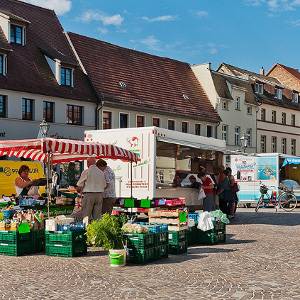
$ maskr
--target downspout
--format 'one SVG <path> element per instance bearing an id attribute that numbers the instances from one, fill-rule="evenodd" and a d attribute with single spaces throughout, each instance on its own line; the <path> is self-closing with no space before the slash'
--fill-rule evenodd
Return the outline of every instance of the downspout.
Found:
<path id="1" fill-rule="evenodd" d="M 256 94 L 254 93 L 255 98 L 258 105 L 258 106 L 256 110 L 256 121 L 255 119 L 256 125 L 256 153 L 258 153 L 258 127 L 257 129 L 258 121 L 258 116 L 259 108 L 262 104 L 262 101 L 258 98 Z"/>

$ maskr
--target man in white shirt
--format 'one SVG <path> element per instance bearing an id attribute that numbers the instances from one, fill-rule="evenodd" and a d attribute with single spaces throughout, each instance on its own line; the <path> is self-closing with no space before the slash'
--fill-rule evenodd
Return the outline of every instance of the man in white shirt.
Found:
<path id="1" fill-rule="evenodd" d="M 102 214 L 103 197 L 103 193 L 106 187 L 106 182 L 104 174 L 96 165 L 96 158 L 88 158 L 87 163 L 88 169 L 83 171 L 79 180 L 77 183 L 77 190 L 83 194 L 82 205 L 82 214 L 83 218 L 88 217 L 89 222 L 93 220 L 100 219 Z"/>
<path id="2" fill-rule="evenodd" d="M 107 186 L 104 192 L 103 204 L 102 209 L 102 214 L 107 213 L 111 214 L 114 205 L 116 200 L 115 183 L 115 175 L 113 171 L 107 164 L 105 160 L 101 159 L 99 159 L 96 164 L 97 166 L 104 174 Z"/>

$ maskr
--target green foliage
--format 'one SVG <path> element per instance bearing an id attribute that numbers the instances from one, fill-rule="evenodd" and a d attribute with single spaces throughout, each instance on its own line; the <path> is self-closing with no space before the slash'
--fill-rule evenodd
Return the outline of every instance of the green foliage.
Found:
<path id="1" fill-rule="evenodd" d="M 124 219 L 117 216 L 112 216 L 106 213 L 102 217 L 100 220 L 96 220 L 89 224 L 87 228 L 87 241 L 94 246 L 102 247 L 106 250 L 113 249 L 122 249 L 123 247 L 122 237 L 122 233 L 121 229 L 124 221 Z"/>

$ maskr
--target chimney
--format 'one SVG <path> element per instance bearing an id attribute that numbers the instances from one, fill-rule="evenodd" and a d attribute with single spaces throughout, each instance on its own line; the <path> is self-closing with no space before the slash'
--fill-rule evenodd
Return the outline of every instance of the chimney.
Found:
<path id="1" fill-rule="evenodd" d="M 265 75 L 265 71 L 263 67 L 262 66 L 260 70 L 259 71 L 260 76 L 261 75 Z"/>

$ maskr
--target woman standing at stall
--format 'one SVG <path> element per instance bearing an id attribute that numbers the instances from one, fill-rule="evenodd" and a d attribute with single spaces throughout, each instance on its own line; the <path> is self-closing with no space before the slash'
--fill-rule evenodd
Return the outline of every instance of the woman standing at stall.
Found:
<path id="1" fill-rule="evenodd" d="M 202 188 L 204 192 L 206 197 L 203 200 L 203 211 L 207 211 L 209 212 L 214 210 L 215 208 L 215 199 L 214 195 L 215 195 L 214 183 L 211 177 L 206 173 L 206 169 L 204 167 L 200 167 L 200 171 L 198 175 L 198 176 L 201 180 L 202 184 L 201 183 L 201 188 Z"/>
<path id="2" fill-rule="evenodd" d="M 231 202 L 232 196 L 230 181 L 229 176 L 229 172 L 226 168 L 226 170 L 224 170 L 222 175 L 222 177 L 220 173 L 219 180 L 218 188 L 219 200 L 219 206 L 221 211 L 225 214 L 229 215 L 229 203 Z"/>

